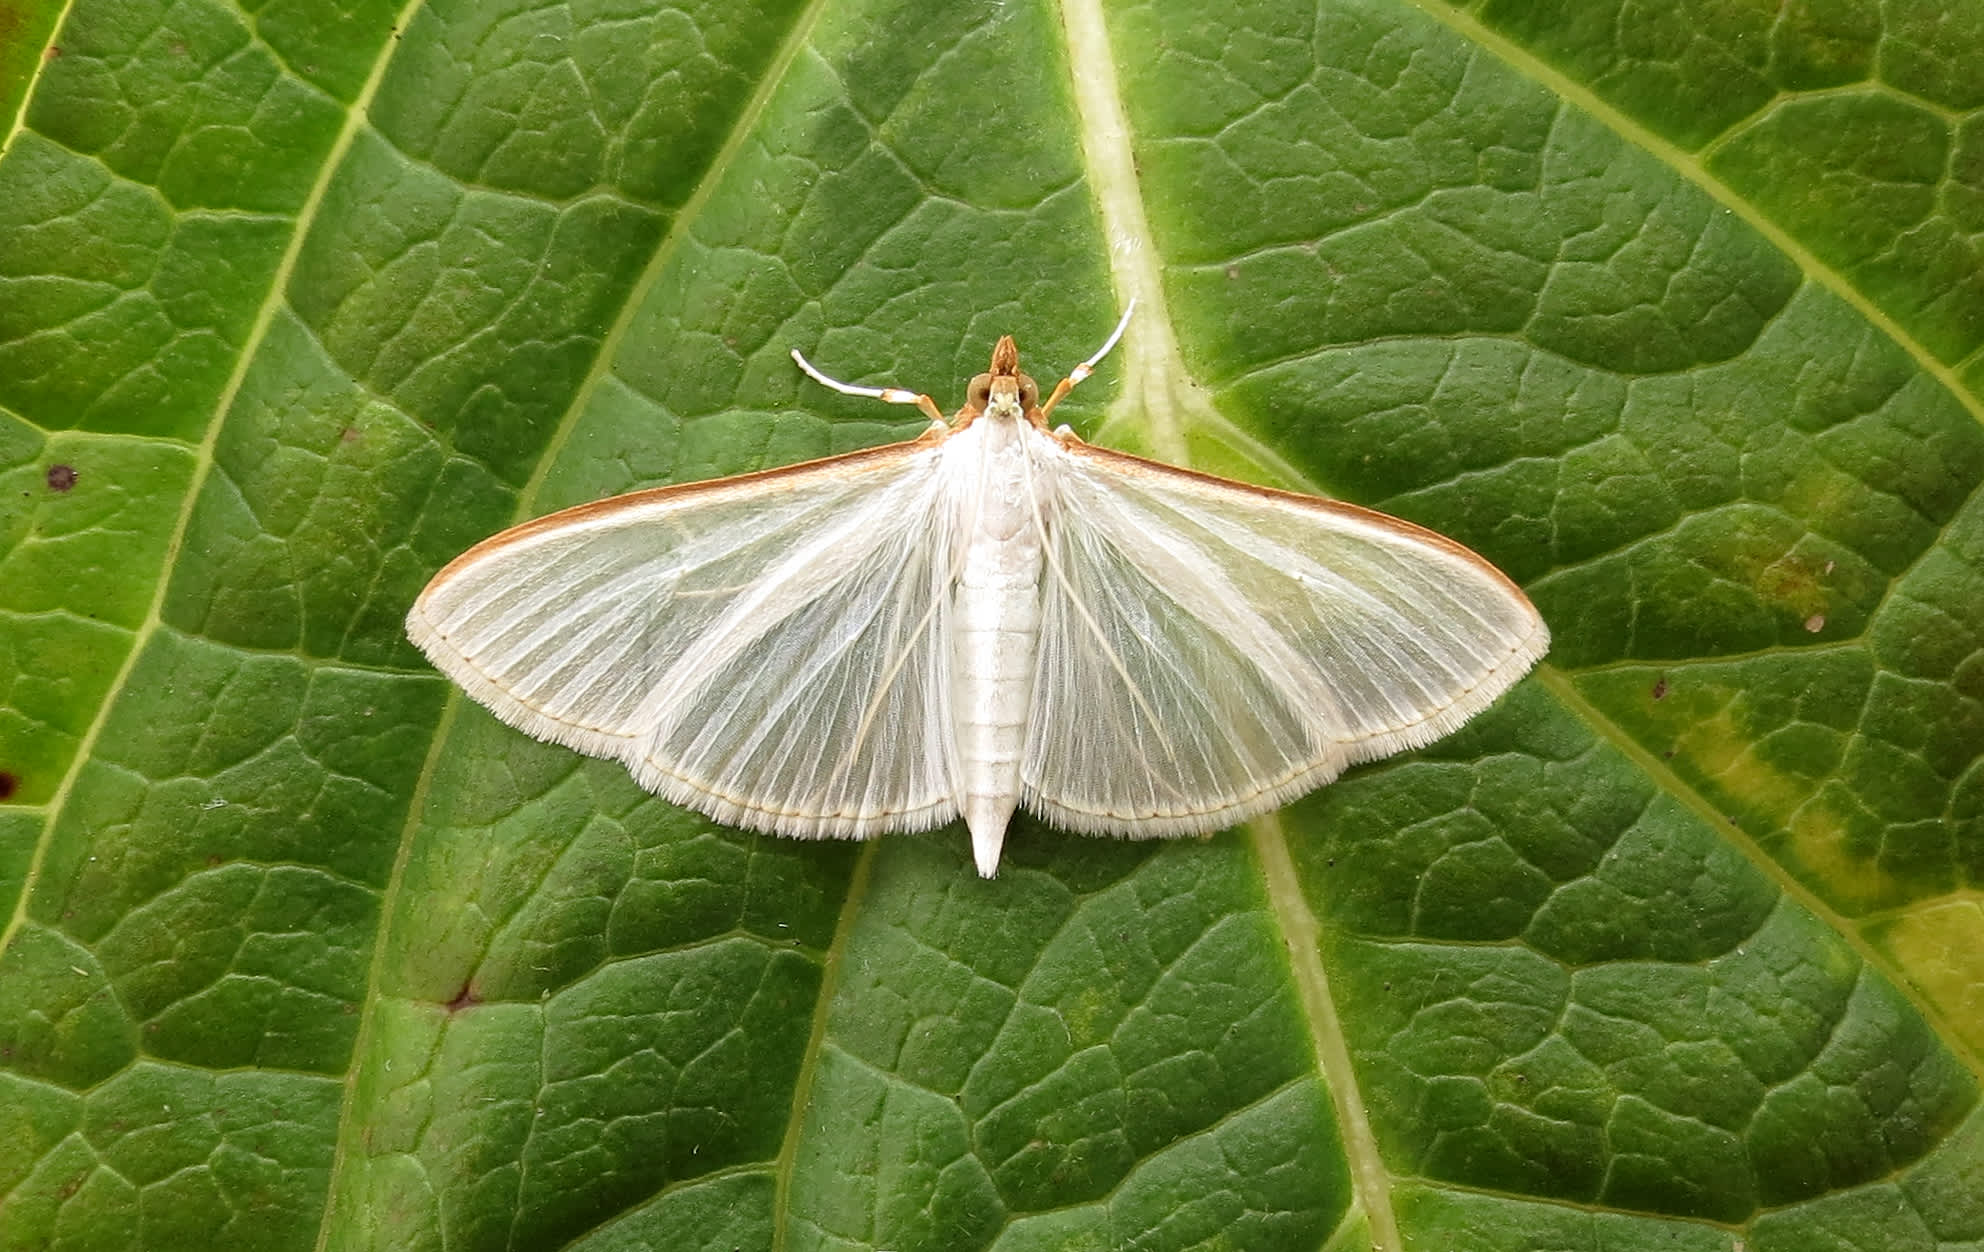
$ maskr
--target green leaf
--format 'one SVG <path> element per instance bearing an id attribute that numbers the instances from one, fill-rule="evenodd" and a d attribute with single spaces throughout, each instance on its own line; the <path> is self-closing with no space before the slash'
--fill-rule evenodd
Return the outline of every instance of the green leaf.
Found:
<path id="1" fill-rule="evenodd" d="M 1984 76 L 1984 19 L 1933 0 L 1197 3 L 988 0 L 344 4 L 81 0 L 14 7 L 0 38 L 0 640 L 0 1248 L 1169 1249 L 1954 1249 L 1984 1240 Z M 519 737 L 439 680 L 400 634 L 407 603 L 438 566 L 503 524 L 617 491 L 751 470 L 907 436 L 921 421 L 804 383 L 785 354 L 955 402 L 1001 332 L 1048 378 L 1093 350 L 1129 296 L 1141 307 L 1121 350 L 1063 411 L 1096 440 L 1391 510 L 1474 545 L 1530 589 L 1557 639 L 1543 668 L 1469 728 L 1216 839 L 1159 844 L 1080 839 L 1020 822 L 997 881 L 976 878 L 960 830 L 853 845 L 751 838 L 649 798 L 618 768 Z"/>

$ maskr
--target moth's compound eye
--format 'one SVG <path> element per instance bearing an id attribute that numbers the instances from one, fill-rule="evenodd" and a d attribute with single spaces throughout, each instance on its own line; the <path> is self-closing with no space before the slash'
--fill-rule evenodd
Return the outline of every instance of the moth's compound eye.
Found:
<path id="1" fill-rule="evenodd" d="M 970 407 L 982 411 L 989 405 L 991 374 L 980 374 L 972 379 L 968 389 L 968 403 Z"/>
<path id="2" fill-rule="evenodd" d="M 1019 382 L 1019 397 L 1020 405 L 1023 411 L 1032 409 L 1036 406 L 1038 399 L 1038 387 L 1030 377 L 1021 374 Z"/>

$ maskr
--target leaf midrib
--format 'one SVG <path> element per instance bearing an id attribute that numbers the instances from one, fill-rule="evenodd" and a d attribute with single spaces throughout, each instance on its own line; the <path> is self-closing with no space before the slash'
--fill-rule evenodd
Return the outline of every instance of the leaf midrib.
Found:
<path id="1" fill-rule="evenodd" d="M 1082 149 L 1100 216 L 1113 285 L 1125 305 L 1133 298 L 1142 308 L 1141 318 L 1125 340 L 1124 388 L 1109 409 L 1110 423 L 1135 421 L 1163 460 L 1189 465 L 1188 427 L 1212 431 L 1229 444 L 1263 452 L 1260 442 L 1227 420 L 1194 382 L 1180 352 L 1165 296 L 1160 258 L 1143 204 L 1131 149 L 1130 133 L 1100 0 L 1060 0 Z M 1404 1247 L 1392 1206 L 1389 1170 L 1379 1152 L 1321 958 L 1319 925 L 1302 892 L 1278 818 L 1271 813 L 1246 825 L 1273 915 L 1290 957 L 1290 970 L 1318 1069 L 1334 1104 L 1357 1209 L 1364 1213 L 1372 1252 L 1399 1252 Z M 1261 459 L 1285 472 L 1293 471 L 1277 453 Z"/>
<path id="2" fill-rule="evenodd" d="M 847 945 L 867 893 L 879 839 L 864 839 L 848 882 L 834 934 L 822 964 L 821 983 L 807 1042 L 795 1077 L 791 1111 L 774 1168 L 773 1237 L 771 1252 L 785 1252 L 791 1184 L 797 1161 L 797 1151 L 810 1101 L 802 1095 L 813 1083 L 841 973 L 844 969 Z"/>

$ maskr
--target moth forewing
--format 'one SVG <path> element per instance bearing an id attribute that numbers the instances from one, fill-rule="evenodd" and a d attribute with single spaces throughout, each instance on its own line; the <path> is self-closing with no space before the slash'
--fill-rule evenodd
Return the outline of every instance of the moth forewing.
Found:
<path id="1" fill-rule="evenodd" d="M 1028 807 L 1070 828 L 1127 835 L 1196 833 L 1228 826 L 1333 779 L 1346 765 L 1428 742 L 1484 708 L 1544 654 L 1548 632 L 1527 599 L 1494 567 L 1458 544 L 1405 522 L 1360 508 L 1239 484 L 1072 442 L 1055 466 L 1059 504 L 1080 524 L 1060 531 L 1050 551 L 1036 706 L 1024 769 Z"/>
<path id="2" fill-rule="evenodd" d="M 529 734 L 625 763 L 644 787 L 729 823 L 792 835 L 862 835 L 942 824 L 955 816 L 947 764 L 930 754 L 926 727 L 942 721 L 940 658 L 931 644 L 939 579 L 920 558 L 942 502 L 936 438 L 925 439 L 735 478 L 647 490 L 576 507 L 519 525 L 471 549 L 436 576 L 408 614 L 408 634 L 441 670 L 503 720 Z M 829 731 L 864 727 L 867 743 Z"/>

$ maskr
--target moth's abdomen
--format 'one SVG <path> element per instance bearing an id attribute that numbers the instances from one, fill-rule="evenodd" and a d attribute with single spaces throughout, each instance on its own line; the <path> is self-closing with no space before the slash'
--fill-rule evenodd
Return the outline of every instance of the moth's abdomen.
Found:
<path id="1" fill-rule="evenodd" d="M 959 686 L 954 703 L 964 795 L 962 806 L 983 871 L 995 866 L 1005 827 L 1020 796 L 1020 764 L 1031 703 L 1040 620 L 1038 576 L 1039 545 L 1031 543 L 1032 578 L 973 582 L 970 562 L 954 594 L 954 670 Z"/>
<path id="2" fill-rule="evenodd" d="M 1031 710 L 1041 618 L 1040 586 L 1044 557 L 1023 470 L 1016 456 L 1001 464 L 996 456 L 985 477 L 985 490 L 970 518 L 970 536 L 953 593 L 951 621 L 953 691 L 952 705 L 960 788 L 959 805 L 971 831 L 977 868 L 988 877 L 996 868 L 1007 824 L 1021 793 L 1021 760 Z"/>

